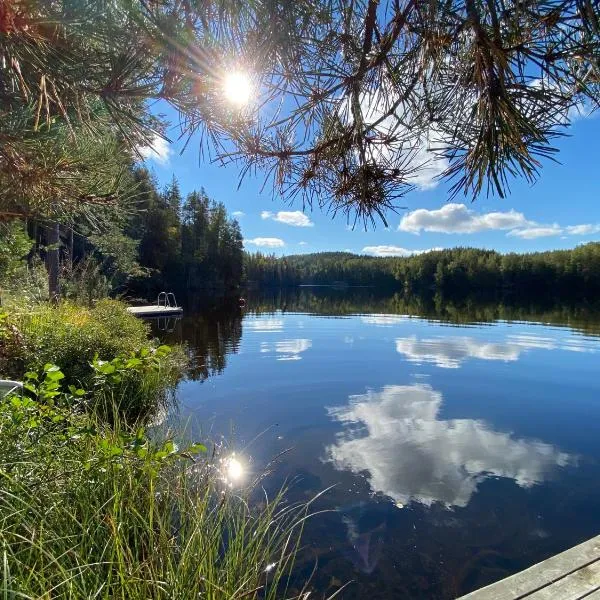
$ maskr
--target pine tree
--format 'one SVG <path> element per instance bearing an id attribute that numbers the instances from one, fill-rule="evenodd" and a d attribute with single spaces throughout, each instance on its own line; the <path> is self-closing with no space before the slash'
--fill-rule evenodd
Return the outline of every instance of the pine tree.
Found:
<path id="1" fill-rule="evenodd" d="M 5 217 L 68 203 L 84 205 L 111 197 L 104 184 L 80 190 L 72 183 L 81 179 L 72 163 L 65 179 L 61 160 L 35 160 L 52 150 L 53 127 L 60 122 L 74 142 L 84 134 L 98 139 L 97 114 L 105 115 L 118 140 L 134 154 L 165 128 L 151 113 L 151 100 L 162 99 L 178 112 L 183 138 L 200 132 L 201 148 L 212 150 L 221 162 L 240 161 L 244 174 L 258 166 L 272 178 L 275 188 L 288 196 L 368 219 L 380 215 L 414 187 L 425 168 L 454 183 L 453 192 L 476 196 L 485 190 L 505 195 L 513 176 L 535 180 L 544 160 L 555 155 L 553 140 L 564 133 L 573 111 L 597 108 L 600 97 L 600 8 L 593 0 L 530 0 L 508 4 L 503 0 L 465 0 L 461 2 L 400 0 L 381 8 L 378 0 L 323 2 L 308 0 L 268 2 L 163 2 L 0 0 L 0 211 Z M 225 92 L 229 74 L 246 72 L 254 99 L 243 107 L 229 101 Z M 28 198 L 24 208 L 13 198 L 8 205 L 5 190 Z M 85 155 L 77 144 L 68 154 L 74 161 Z M 46 190 L 40 201 L 33 190 Z"/>

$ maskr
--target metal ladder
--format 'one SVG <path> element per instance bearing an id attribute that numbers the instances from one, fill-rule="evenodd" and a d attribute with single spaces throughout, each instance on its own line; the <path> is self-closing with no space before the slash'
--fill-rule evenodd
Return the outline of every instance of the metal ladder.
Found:
<path id="1" fill-rule="evenodd" d="M 167 308 L 178 308 L 177 302 L 174 293 L 170 292 L 165 292 L 163 291 L 159 293 L 157 301 L 157 306 Z"/>

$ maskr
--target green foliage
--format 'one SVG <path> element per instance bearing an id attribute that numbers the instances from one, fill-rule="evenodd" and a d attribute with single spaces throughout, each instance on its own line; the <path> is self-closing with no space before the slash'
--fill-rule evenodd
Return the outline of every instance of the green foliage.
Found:
<path id="1" fill-rule="evenodd" d="M 0 399 L 0 541 L 2 590 L 5 598 L 27 598 L 80 599 L 146 598 L 269 599 L 280 598 L 292 566 L 307 507 L 283 505 L 281 496 L 253 508 L 249 500 L 253 488 L 231 491 L 223 480 L 224 459 L 201 443 L 180 445 L 173 439 L 155 432 L 151 436 L 142 428 L 131 429 L 119 421 L 111 427 L 83 408 L 89 394 L 75 387 L 66 393 L 61 383 L 65 378 L 57 366 L 48 364 L 40 374 L 28 372 L 25 396 L 13 395 Z M 100 371 L 109 371 L 110 361 L 98 366 Z M 300 592 L 285 597 L 300 597 Z"/>
<path id="2" fill-rule="evenodd" d="M 121 303 L 111 300 L 102 300 L 92 308 L 83 308 L 70 303 L 62 303 L 57 306 L 41 305 L 29 310 L 14 310 L 0 321 L 0 372 L 13 378 L 20 379 L 26 371 L 37 371 L 48 363 L 61 364 L 68 384 L 91 389 L 94 406 L 106 414 L 113 414 L 117 410 L 128 420 L 140 418 L 167 399 L 168 391 L 176 382 L 182 371 L 183 359 L 181 350 L 170 352 L 165 347 L 153 348 L 148 341 L 148 328 L 143 322 L 129 314 Z M 114 375 L 109 382 L 103 370 L 114 369 Z"/>
<path id="3" fill-rule="evenodd" d="M 153 298 L 164 289 L 193 294 L 198 291 L 225 293 L 238 288 L 242 280 L 243 260 L 243 238 L 237 221 L 229 217 L 223 204 L 211 200 L 202 189 L 182 198 L 176 179 L 161 192 L 156 182 L 144 168 L 129 169 L 129 162 L 124 161 L 129 170 L 122 187 L 135 189 L 127 206 L 122 202 L 101 204 L 94 207 L 93 214 L 67 216 L 60 225 L 31 217 L 28 224 L 29 241 L 24 229 L 14 224 L 7 227 L 5 236 L 0 229 L 0 249 L 5 253 L 0 259 L 0 286 L 11 279 L 10 296 L 24 295 L 47 298 L 47 289 L 34 295 L 30 281 L 34 274 L 40 290 L 45 287 L 39 280 L 40 257 L 47 259 L 50 249 L 55 250 L 56 270 L 59 274 L 61 297 L 91 306 L 97 300 L 122 293 Z M 35 241 L 36 251 L 29 254 L 27 263 L 23 258 Z M 51 233 L 58 234 L 58 240 L 51 238 Z"/>
<path id="4" fill-rule="evenodd" d="M 171 359 L 172 350 L 169 346 L 163 345 L 156 348 L 143 347 L 137 351 L 120 355 L 109 361 L 94 357 L 91 365 L 93 372 L 92 379 L 94 394 L 94 409 L 112 421 L 116 413 L 126 421 L 135 421 L 141 417 L 145 417 L 160 408 L 166 399 L 165 393 L 176 384 L 178 373 Z"/>
<path id="5" fill-rule="evenodd" d="M 44 304 L 28 309 L 16 310 L 9 315 L 9 322 L 17 328 L 22 336 L 27 351 L 26 360 L 28 368 L 37 369 L 49 362 L 60 364 L 69 379 L 84 379 L 92 373 L 89 365 L 96 354 L 104 359 L 142 347 L 147 343 L 148 328 L 145 324 L 127 313 L 124 306 L 119 302 L 111 300 L 101 300 L 94 308 L 84 308 L 67 302 L 54 306 Z"/>
<path id="6" fill-rule="evenodd" d="M 113 203 L 120 198 L 126 198 L 130 191 L 125 184 L 127 169 L 131 161 L 131 155 L 124 146 L 114 125 L 109 123 L 108 114 L 86 105 L 83 109 L 93 122 L 93 128 L 80 124 L 75 115 L 64 115 L 55 118 L 45 127 L 35 127 L 36 115 L 29 106 L 21 107 L 17 106 L 7 107 L 2 101 L 5 117 L 0 125 L 0 136 L 11 139 L 0 163 L 0 214 L 7 218 L 44 218 L 62 221 L 84 216 L 92 222 L 98 223 L 104 205 Z"/>
<path id="7" fill-rule="evenodd" d="M 4 286 L 7 282 L 11 282 L 13 279 L 24 271 L 23 257 L 28 253 L 32 245 L 30 240 L 22 223 L 17 221 L 9 223 L 0 223 L 0 286 Z"/>
<path id="8" fill-rule="evenodd" d="M 243 238 L 237 221 L 229 217 L 223 204 L 211 200 L 204 191 L 194 191 L 182 198 L 176 179 L 161 192 L 146 170 L 139 169 L 134 172 L 134 177 L 138 183 L 138 214 L 133 215 L 124 232 L 132 238 L 139 240 L 139 265 L 152 275 L 148 278 L 142 278 L 129 283 L 129 288 L 141 295 L 152 296 L 165 288 L 192 294 L 197 291 L 216 291 L 222 293 L 239 287 L 242 277 L 243 255 Z"/>

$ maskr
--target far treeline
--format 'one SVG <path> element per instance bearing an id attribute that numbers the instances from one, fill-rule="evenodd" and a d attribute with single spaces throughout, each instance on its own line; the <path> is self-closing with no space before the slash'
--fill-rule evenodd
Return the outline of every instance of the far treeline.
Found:
<path id="1" fill-rule="evenodd" d="M 412 294 L 425 294 L 436 293 L 455 296 L 480 294 L 492 297 L 514 293 L 520 297 L 538 297 L 542 294 L 556 297 L 593 300 L 600 292 L 600 242 L 592 242 L 572 249 L 520 254 L 516 253 L 502 254 L 494 251 L 471 248 L 459 248 L 429 252 L 409 257 L 371 257 L 342 252 L 331 252 L 291 256 L 280 258 L 259 254 L 247 254 L 245 258 L 245 273 L 249 285 L 256 287 L 294 286 L 303 284 L 353 286 L 372 286 Z"/>

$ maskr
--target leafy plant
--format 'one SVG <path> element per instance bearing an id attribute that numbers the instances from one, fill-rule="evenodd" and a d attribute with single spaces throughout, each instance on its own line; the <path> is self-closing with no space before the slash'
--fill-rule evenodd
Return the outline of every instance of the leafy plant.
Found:
<path id="1" fill-rule="evenodd" d="M 169 346 L 163 345 L 156 348 L 144 347 L 127 355 L 120 355 L 109 361 L 99 359 L 96 354 L 91 364 L 93 371 L 92 379 L 95 409 L 100 411 L 103 416 L 112 418 L 115 412 L 127 420 L 143 418 L 160 408 L 166 402 L 169 384 L 175 384 L 168 361 L 172 351 Z"/>

